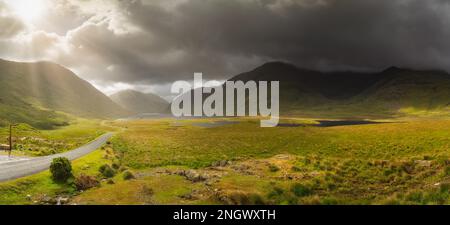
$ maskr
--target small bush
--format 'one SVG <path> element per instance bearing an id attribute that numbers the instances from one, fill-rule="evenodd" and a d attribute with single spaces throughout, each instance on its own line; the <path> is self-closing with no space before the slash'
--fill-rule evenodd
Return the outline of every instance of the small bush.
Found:
<path id="1" fill-rule="evenodd" d="M 249 201 L 251 205 L 264 205 L 266 204 L 266 200 L 260 195 L 255 193 L 249 195 Z"/>
<path id="2" fill-rule="evenodd" d="M 320 200 L 320 202 L 321 205 L 338 205 L 339 203 L 340 202 L 336 199 L 332 197 L 326 197 Z"/>
<path id="3" fill-rule="evenodd" d="M 143 185 L 145 186 L 142 186 L 141 191 L 144 195 L 149 196 L 153 196 L 154 194 L 154 190 L 150 187 L 146 186 L 148 185 Z"/>
<path id="4" fill-rule="evenodd" d="M 235 205 L 263 205 L 266 203 L 265 202 L 264 198 L 260 195 L 256 193 L 249 193 L 237 192 L 233 192 L 228 194 L 228 199 L 226 202 L 226 204 Z"/>
<path id="5" fill-rule="evenodd" d="M 443 193 L 449 193 L 450 195 L 450 183 L 445 183 L 447 184 L 441 184 L 440 188 L 440 192 Z"/>
<path id="6" fill-rule="evenodd" d="M 108 184 L 112 184 L 110 185 L 115 184 L 114 180 L 113 179 L 109 179 L 105 182 Z"/>
<path id="7" fill-rule="evenodd" d="M 270 172 L 276 172 L 280 170 L 280 168 L 275 165 L 270 165 L 269 168 Z"/>
<path id="8" fill-rule="evenodd" d="M 406 200 L 409 201 L 416 203 L 422 203 L 424 200 L 424 194 L 422 192 L 418 191 L 410 193 L 406 196 Z"/>
<path id="9" fill-rule="evenodd" d="M 269 193 L 269 197 L 271 198 L 282 195 L 284 192 L 284 190 L 282 188 L 278 187 L 274 187 L 272 191 Z"/>
<path id="10" fill-rule="evenodd" d="M 70 162 L 67 158 L 62 157 L 58 158 L 54 158 L 50 166 L 50 171 L 52 175 L 52 179 L 57 182 L 66 182 L 68 179 L 73 177 L 72 171 L 72 167 Z"/>
<path id="11" fill-rule="evenodd" d="M 126 180 L 127 180 L 135 179 L 135 177 L 133 173 L 127 170 L 128 171 L 124 171 L 123 175 L 123 179 Z"/>
<path id="12" fill-rule="evenodd" d="M 116 170 L 118 170 L 120 167 L 120 163 L 116 161 L 115 160 L 112 164 L 112 168 Z"/>
<path id="13" fill-rule="evenodd" d="M 96 179 L 94 177 L 81 174 L 80 176 L 75 179 L 75 183 L 77 190 L 81 191 L 82 190 L 87 190 L 94 187 L 98 187 L 100 184 L 100 182 Z"/>
<path id="14" fill-rule="evenodd" d="M 445 168 L 444 175 L 446 176 L 450 176 L 450 166 L 448 166 Z"/>
<path id="15" fill-rule="evenodd" d="M 308 196 L 312 194 L 312 190 L 308 187 L 302 184 L 294 184 L 291 189 L 291 190 L 295 195 L 299 197 L 303 197 Z"/>
<path id="16" fill-rule="evenodd" d="M 106 164 L 102 165 L 99 169 L 99 171 L 104 177 L 108 178 L 111 178 L 115 176 L 116 172 L 110 165 Z"/>

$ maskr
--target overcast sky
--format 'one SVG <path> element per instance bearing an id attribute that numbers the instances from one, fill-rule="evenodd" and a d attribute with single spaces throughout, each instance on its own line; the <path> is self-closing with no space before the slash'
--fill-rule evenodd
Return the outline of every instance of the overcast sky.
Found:
<path id="1" fill-rule="evenodd" d="M 450 1 L 442 0 L 146 0 L 0 0 L 0 58 L 22 61 L 49 60 L 64 65 L 108 94 L 130 88 L 167 96 L 171 82 L 182 79 L 193 79 L 193 72 L 203 72 L 207 79 L 224 80 L 241 72 L 247 71 L 269 61 L 287 61 L 302 67 L 324 70 L 380 70 L 393 65 L 421 69 L 442 69 L 450 72 Z"/>

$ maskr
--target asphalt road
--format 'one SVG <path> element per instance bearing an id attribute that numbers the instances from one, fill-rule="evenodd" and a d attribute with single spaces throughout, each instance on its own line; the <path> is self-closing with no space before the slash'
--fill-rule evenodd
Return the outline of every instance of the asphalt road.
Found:
<path id="1" fill-rule="evenodd" d="M 72 161 L 90 153 L 101 147 L 112 135 L 112 133 L 106 133 L 95 140 L 81 147 L 71 151 L 63 153 L 42 157 L 30 158 L 25 159 L 21 158 L 18 160 L 13 159 L 9 161 L 0 161 L 0 182 L 11 180 L 30 175 L 38 173 L 44 171 L 48 169 L 53 159 L 59 157 L 65 157 Z"/>

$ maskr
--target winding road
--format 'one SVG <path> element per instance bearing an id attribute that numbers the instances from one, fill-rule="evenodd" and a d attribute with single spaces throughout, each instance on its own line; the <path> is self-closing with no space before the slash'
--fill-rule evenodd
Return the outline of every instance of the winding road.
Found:
<path id="1" fill-rule="evenodd" d="M 101 147 L 112 136 L 112 133 L 106 133 L 95 140 L 85 145 L 74 150 L 63 153 L 41 157 L 31 158 L 22 158 L 15 160 L 14 159 L 7 161 L 0 161 L 0 182 L 11 180 L 22 177 L 38 173 L 44 171 L 48 169 L 53 159 L 59 157 L 65 157 L 72 161 L 90 153 Z"/>

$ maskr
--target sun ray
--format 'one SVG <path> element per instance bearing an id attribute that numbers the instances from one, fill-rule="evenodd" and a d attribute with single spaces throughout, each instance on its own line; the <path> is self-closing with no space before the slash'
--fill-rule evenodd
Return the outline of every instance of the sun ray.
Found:
<path id="1" fill-rule="evenodd" d="M 48 4 L 47 0 L 7 0 L 6 2 L 10 7 L 12 11 L 13 15 L 14 14 L 25 22 L 32 23 L 35 21 L 40 19 L 45 13 L 46 7 L 47 9 Z"/>

